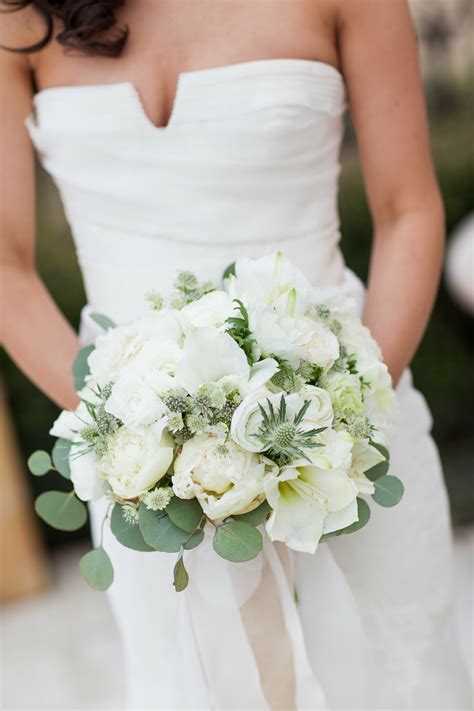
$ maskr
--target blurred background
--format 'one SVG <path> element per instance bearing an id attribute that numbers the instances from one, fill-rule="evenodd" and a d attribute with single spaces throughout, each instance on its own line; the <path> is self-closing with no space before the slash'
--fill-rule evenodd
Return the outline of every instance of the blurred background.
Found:
<path id="1" fill-rule="evenodd" d="M 2 351 L 0 390 L 2 459 L 0 469 L 8 485 L 2 503 L 2 579 L 0 597 L 5 603 L 2 614 L 3 667 L 1 697 L 3 709 L 50 708 L 118 708 L 120 704 L 120 651 L 105 600 L 82 584 L 76 562 L 87 544 L 88 530 L 66 535 L 40 524 L 32 512 L 32 499 L 43 490 L 57 487 L 56 477 L 30 477 L 24 462 L 34 449 L 51 449 L 52 441 L 46 432 L 59 411 L 25 378 Z M 474 86 L 474 0 L 410 0 L 418 35 L 435 164 L 446 207 L 448 242 L 447 265 L 430 325 L 412 366 L 416 386 L 424 393 L 434 415 L 434 433 L 443 461 L 457 543 L 456 562 L 461 603 L 468 614 L 471 604 L 469 559 L 472 554 L 472 526 L 474 522 L 474 488 L 471 483 L 474 458 L 474 420 L 472 413 L 474 395 L 473 342 L 474 286 L 473 241 L 474 133 L 473 128 Z M 38 268 L 54 298 L 76 328 L 85 299 L 73 246 L 56 191 L 49 178 L 38 167 Z M 365 280 L 370 252 L 371 225 L 352 128 L 348 117 L 342 156 L 340 203 L 344 253 L 349 266 Z M 103 658 L 118 671 L 109 677 L 96 671 Z M 471 623 L 460 614 L 460 627 Z M 56 622 L 62 613 L 65 624 Z M 88 634 L 94 644 L 85 642 Z"/>

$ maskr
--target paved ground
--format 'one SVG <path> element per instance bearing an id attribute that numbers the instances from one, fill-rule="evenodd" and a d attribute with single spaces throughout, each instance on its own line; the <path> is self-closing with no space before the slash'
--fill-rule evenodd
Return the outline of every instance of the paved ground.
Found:
<path id="1" fill-rule="evenodd" d="M 104 596 L 91 590 L 82 582 L 77 563 L 83 548 L 75 547 L 61 551 L 53 561 L 57 584 L 47 592 L 32 599 L 5 606 L 2 612 L 1 649 L 1 708 L 6 711 L 23 710 L 53 710 L 84 711 L 92 709 L 122 709 L 122 662 L 117 635 Z M 458 532 L 456 539 L 456 572 L 459 592 L 457 611 L 459 632 L 467 655 L 472 661 L 474 529 Z"/>

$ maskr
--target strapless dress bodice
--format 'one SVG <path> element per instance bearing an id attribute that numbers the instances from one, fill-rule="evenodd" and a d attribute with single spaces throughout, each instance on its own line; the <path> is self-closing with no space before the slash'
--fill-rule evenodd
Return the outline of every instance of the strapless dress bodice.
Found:
<path id="1" fill-rule="evenodd" d="M 343 77 L 336 68 L 322 62 L 299 59 L 269 59 L 183 73 L 179 77 L 173 110 L 167 127 L 157 127 L 149 120 L 133 83 L 60 87 L 42 90 L 34 96 L 34 114 L 27 119 L 27 127 L 42 162 L 58 186 L 74 238 L 90 306 L 124 322 L 144 309 L 143 293 L 148 289 L 168 290 L 179 269 L 191 269 L 204 279 L 219 279 L 223 269 L 238 256 L 258 256 L 281 249 L 316 283 L 337 284 L 345 271 L 338 245 L 340 237 L 337 201 L 340 146 L 343 134 L 346 93 Z"/>

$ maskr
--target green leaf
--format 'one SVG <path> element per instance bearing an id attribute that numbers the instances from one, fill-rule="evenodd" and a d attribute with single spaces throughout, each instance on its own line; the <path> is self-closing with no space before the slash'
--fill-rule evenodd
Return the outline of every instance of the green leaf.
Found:
<path id="1" fill-rule="evenodd" d="M 232 521 L 217 527 L 213 541 L 214 550 L 222 557 L 233 562 L 241 562 L 249 560 L 255 557 L 261 551 L 263 542 L 261 532 L 250 524 L 243 521 Z"/>
<path id="2" fill-rule="evenodd" d="M 385 458 L 389 463 L 390 460 L 390 454 L 386 447 L 381 444 L 378 443 L 373 440 L 370 440 L 370 445 L 372 446 L 380 452 Z"/>
<path id="3" fill-rule="evenodd" d="M 114 570 L 110 558 L 103 548 L 99 547 L 85 554 L 81 559 L 79 564 L 82 575 L 86 582 L 93 588 L 97 590 L 104 591 L 112 584 L 114 577 Z"/>
<path id="4" fill-rule="evenodd" d="M 96 347 L 92 344 L 81 349 L 77 354 L 73 364 L 73 375 L 75 388 L 78 392 L 86 385 L 86 378 L 90 371 L 89 366 L 87 361 L 89 356 Z"/>
<path id="5" fill-rule="evenodd" d="M 72 441 L 60 438 L 56 442 L 52 451 L 52 458 L 54 465 L 60 474 L 67 479 L 70 479 L 70 470 L 69 457 Z"/>
<path id="6" fill-rule="evenodd" d="M 189 580 L 189 576 L 186 569 L 184 565 L 183 556 L 184 550 L 185 549 L 181 548 L 177 561 L 174 567 L 174 581 L 173 583 L 176 591 L 178 592 L 183 591 L 187 587 Z"/>
<path id="7" fill-rule="evenodd" d="M 365 500 L 361 498 L 357 498 L 358 514 L 358 520 L 352 524 L 347 527 L 343 529 L 339 532 L 341 535 L 346 534 L 350 534 L 355 532 L 363 528 L 367 524 L 370 519 L 371 513 L 370 508 Z"/>
<path id="8" fill-rule="evenodd" d="M 227 267 L 224 271 L 222 277 L 223 281 L 231 276 L 235 276 L 235 268 L 236 266 L 235 262 L 234 262 L 227 266 Z"/>
<path id="9" fill-rule="evenodd" d="M 190 534 L 182 529 L 177 527 L 163 511 L 155 512 L 146 508 L 145 504 L 141 504 L 139 508 L 139 525 L 144 539 L 146 543 L 156 550 L 163 552 L 179 552 L 182 546 L 188 549 L 197 546 L 202 540 L 204 535 L 202 531 L 198 531 L 188 540 Z"/>
<path id="10" fill-rule="evenodd" d="M 253 526 L 257 526 L 265 521 L 271 511 L 271 507 L 266 500 L 256 508 L 251 511 L 243 514 L 233 516 L 234 520 L 241 521 L 251 524 Z"/>
<path id="11" fill-rule="evenodd" d="M 198 526 L 203 516 L 203 512 L 197 499 L 180 499 L 179 497 L 173 496 L 166 508 L 166 513 L 174 525 L 189 533 L 193 532 Z"/>
<path id="12" fill-rule="evenodd" d="M 97 313 L 93 313 L 89 315 L 99 326 L 105 330 L 108 330 L 116 327 L 116 324 L 107 316 L 103 314 Z"/>
<path id="13" fill-rule="evenodd" d="M 147 552 L 155 550 L 146 543 L 144 539 L 138 523 L 134 524 L 126 522 L 122 512 L 122 506 L 116 503 L 111 514 L 110 524 L 111 530 L 114 535 L 121 544 L 128 548 L 138 551 Z"/>
<path id="14" fill-rule="evenodd" d="M 379 463 L 364 472 L 365 475 L 373 482 L 382 477 L 386 475 L 389 469 L 390 462 L 387 460 Z"/>
<path id="15" fill-rule="evenodd" d="M 71 531 L 79 529 L 84 525 L 87 519 L 87 510 L 85 506 L 72 492 L 68 493 L 57 491 L 50 491 L 42 493 L 38 496 L 35 502 L 35 509 L 39 517 L 54 528 L 65 531 Z"/>
<path id="16" fill-rule="evenodd" d="M 404 487 L 401 481 L 396 476 L 384 476 L 374 481 L 375 491 L 372 497 L 378 504 L 384 507 L 391 507 L 397 505 L 403 497 L 404 491 Z"/>
<path id="17" fill-rule="evenodd" d="M 52 469 L 52 463 L 50 455 L 45 451 L 41 450 L 37 450 L 30 456 L 27 463 L 29 470 L 33 475 L 38 476 L 43 476 Z"/>

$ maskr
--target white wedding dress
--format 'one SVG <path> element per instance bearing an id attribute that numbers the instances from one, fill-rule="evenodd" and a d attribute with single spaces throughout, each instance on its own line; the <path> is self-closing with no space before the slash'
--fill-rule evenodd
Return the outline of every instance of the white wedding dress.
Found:
<path id="1" fill-rule="evenodd" d="M 470 691 L 453 633 L 451 574 L 452 554 L 448 505 L 438 454 L 430 435 L 431 418 L 423 397 L 413 388 L 408 370 L 398 386 L 400 418 L 392 444 L 392 470 L 405 482 L 406 494 L 400 506 L 390 510 L 373 507 L 372 521 L 362 532 L 321 545 L 315 556 L 294 553 L 290 559 L 270 543 L 253 563 L 242 565 L 225 562 L 213 553 L 209 540 L 186 558 L 192 580 L 187 591 L 177 594 L 172 587 L 173 554 L 138 553 L 120 546 L 106 529 L 104 545 L 115 565 L 115 580 L 108 593 L 124 643 L 129 708 L 241 710 L 279 709 L 469 709 Z M 347 104 L 343 76 L 334 68 L 319 61 L 272 58 L 181 74 L 169 125 L 157 128 L 148 118 L 132 83 L 51 88 L 35 95 L 35 113 L 26 123 L 43 163 L 59 187 L 75 239 L 89 304 L 84 310 L 80 337 L 86 343 L 96 335 L 89 308 L 124 323 L 147 308 L 142 295 L 151 288 L 166 294 L 179 269 L 191 269 L 201 278 L 218 280 L 224 268 L 240 256 L 257 256 L 281 250 L 318 286 L 344 290 L 363 303 L 363 286 L 346 267 L 338 245 L 340 237 L 337 204 L 339 153 Z M 93 533 L 96 540 L 106 504 L 91 505 Z"/>

